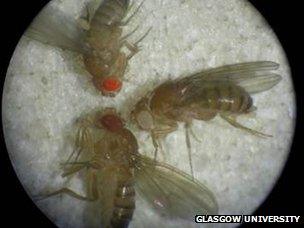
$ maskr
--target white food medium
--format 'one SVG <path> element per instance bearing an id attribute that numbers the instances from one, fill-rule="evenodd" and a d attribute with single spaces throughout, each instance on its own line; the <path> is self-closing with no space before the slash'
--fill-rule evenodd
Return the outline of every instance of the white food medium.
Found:
<path id="1" fill-rule="evenodd" d="M 73 135 L 73 124 L 75 119 L 97 107 L 116 107 L 126 119 L 135 103 L 148 91 L 169 78 L 178 78 L 207 68 L 242 62 L 267 60 L 280 63 L 280 70 L 283 80 L 271 90 L 253 96 L 257 111 L 252 114 L 238 118 L 241 123 L 259 131 L 272 134 L 273 138 L 263 138 L 254 136 L 231 126 L 220 118 L 208 122 L 194 121 L 194 131 L 203 142 L 197 142 L 192 138 L 194 170 L 196 178 L 213 191 L 218 201 L 220 214 L 251 214 L 266 198 L 280 174 L 287 158 L 294 129 L 295 111 L 294 94 L 288 64 L 284 53 L 274 33 L 258 12 L 246 0 L 147 0 L 139 12 L 126 28 L 126 33 L 140 23 L 140 28 L 131 38 L 136 41 L 151 25 L 153 29 L 142 43 L 142 51 L 130 60 L 123 89 L 115 99 L 103 97 L 97 94 L 90 81 L 88 75 L 75 67 L 78 55 L 22 37 L 12 59 L 7 75 L 3 97 L 3 123 L 7 146 L 12 162 L 20 180 L 30 196 L 49 190 L 56 190 L 63 186 L 70 187 L 83 194 L 82 175 L 77 175 L 69 181 L 61 177 L 60 163 L 66 160 L 72 148 L 69 135 Z M 89 215 L 89 204 L 66 196 L 48 198 L 37 203 L 47 216 L 60 227 L 98 227 L 98 215 Z M 147 207 L 142 201 L 137 200 L 135 213 L 130 227 L 198 227 L 194 223 L 182 221 L 169 221 L 161 218 Z M 167 162 L 189 173 L 189 167 L 183 126 L 179 130 L 169 135 L 165 140 L 164 147 L 167 153 Z M 77 18 L 84 9 L 85 0 L 55 1 L 65 13 Z M 153 147 L 149 137 L 134 126 L 129 126 L 138 138 L 140 150 L 152 155 Z M 231 227 L 236 225 L 219 223 L 218 227 Z"/>

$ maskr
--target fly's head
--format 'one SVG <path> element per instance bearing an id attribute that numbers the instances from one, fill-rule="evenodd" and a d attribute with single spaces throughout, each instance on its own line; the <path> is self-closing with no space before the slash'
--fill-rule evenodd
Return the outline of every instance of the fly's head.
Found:
<path id="1" fill-rule="evenodd" d="M 150 111 L 149 104 L 149 100 L 146 98 L 144 98 L 136 104 L 135 108 L 131 113 L 132 122 L 133 120 L 139 128 L 146 131 L 150 131 L 154 129 L 154 120 L 152 112 Z"/>
<path id="2" fill-rule="evenodd" d="M 123 129 L 125 124 L 124 123 L 123 119 L 121 118 L 114 108 L 107 108 L 102 112 L 98 112 L 96 116 L 96 120 L 95 122 L 97 127 L 112 132 L 117 132 Z"/>

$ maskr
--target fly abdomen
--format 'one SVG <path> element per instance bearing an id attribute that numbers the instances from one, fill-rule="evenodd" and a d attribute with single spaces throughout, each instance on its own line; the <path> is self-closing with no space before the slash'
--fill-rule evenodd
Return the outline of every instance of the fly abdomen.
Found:
<path id="1" fill-rule="evenodd" d="M 113 228 L 126 228 L 131 220 L 135 209 L 135 197 L 134 182 L 133 177 L 129 177 L 128 179 L 125 179 L 118 182 L 118 184 L 116 194 L 114 201 L 114 207 L 112 216 L 111 220 L 111 224 Z"/>
<path id="2" fill-rule="evenodd" d="M 200 99 L 199 97 L 202 108 L 209 110 L 213 110 L 219 112 L 243 113 L 245 113 L 250 109 L 252 105 L 252 99 L 248 93 L 241 87 L 231 83 L 225 82 L 226 83 L 220 82 L 212 82 L 207 85 L 202 89 Z"/>
<path id="3" fill-rule="evenodd" d="M 226 85 L 222 85 L 218 87 L 219 95 L 218 103 L 219 105 L 219 111 L 235 113 L 243 113 L 250 109 L 252 105 L 252 99 L 248 93 L 242 88 L 239 86 L 233 84 L 229 84 L 227 83 Z"/>

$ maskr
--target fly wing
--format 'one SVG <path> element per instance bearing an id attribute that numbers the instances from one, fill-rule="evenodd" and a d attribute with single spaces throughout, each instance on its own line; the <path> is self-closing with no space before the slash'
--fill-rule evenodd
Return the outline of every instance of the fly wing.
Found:
<path id="1" fill-rule="evenodd" d="M 65 162 L 63 163 L 63 167 L 64 171 L 63 176 L 67 176 L 71 174 L 69 173 L 74 173 L 74 170 L 78 168 L 78 167 L 82 167 L 84 162 L 82 161 L 88 161 L 88 160 L 94 151 L 94 147 L 93 140 L 90 130 L 86 127 L 79 127 L 76 133 L 74 145 L 73 150 Z"/>
<path id="2" fill-rule="evenodd" d="M 273 62 L 267 61 L 260 61 L 258 62 L 251 62 L 229 65 L 224 66 L 212 69 L 197 73 L 193 75 L 187 77 L 181 80 L 189 86 L 194 90 L 199 89 L 200 85 L 201 85 L 207 81 L 225 81 L 233 83 L 240 86 L 245 89 L 248 93 L 252 94 L 262 92 L 270 89 L 274 86 L 279 83 L 282 77 L 276 73 L 270 72 L 279 69 L 279 64 Z"/>
<path id="3" fill-rule="evenodd" d="M 80 27 L 74 19 L 63 14 L 64 13 L 57 8 L 51 5 L 47 5 L 34 20 L 28 29 L 25 34 L 28 37 L 36 40 L 45 44 L 46 44 L 81 53 L 85 53 L 89 50 L 85 43 L 86 31 L 80 28 Z"/>
<path id="4" fill-rule="evenodd" d="M 193 221 L 196 214 L 217 214 L 218 208 L 216 200 L 212 192 L 202 184 L 197 181 L 192 180 L 190 176 L 183 172 L 171 166 L 153 161 L 153 160 L 144 156 L 139 156 L 137 167 L 135 171 L 136 184 L 135 184 L 137 192 L 155 209 L 162 215 L 172 219 L 179 218 Z"/>

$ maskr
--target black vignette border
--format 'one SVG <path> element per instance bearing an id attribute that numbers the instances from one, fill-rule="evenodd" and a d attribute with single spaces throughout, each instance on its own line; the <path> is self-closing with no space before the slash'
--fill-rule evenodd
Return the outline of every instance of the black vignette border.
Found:
<path id="1" fill-rule="evenodd" d="M 10 227 L 17 227 L 21 225 L 25 227 L 55 227 L 52 223 L 38 208 L 31 200 L 24 190 L 15 173 L 9 158 L 5 144 L 3 132 L 2 117 L 1 118 L 1 123 L 0 138 L 1 142 L 0 165 L 0 174 L 2 182 L 0 190 L 1 192 L 2 199 L 0 208 L 2 212 L 1 221 L 2 219 L 2 224 L 9 224 Z M 1 38 L 1 87 L 0 85 L 1 93 L 1 117 L 2 115 L 2 96 L 5 77 L 10 60 L 19 41 L 24 32 L 34 18 L 49 1 L 45 0 L 33 0 L 29 1 L 3 1 L 1 4 L 1 12 L 0 16 L 2 29 Z"/>
<path id="2" fill-rule="evenodd" d="M 275 186 L 263 204 L 255 211 L 254 215 L 304 215 L 302 206 L 303 199 L 302 195 L 303 191 L 303 187 L 299 183 L 299 179 L 302 172 L 300 168 L 303 161 L 302 150 L 303 146 L 301 141 L 302 135 L 304 132 L 303 109 L 304 73 L 302 59 L 303 51 L 303 34 L 301 34 L 300 29 L 303 25 L 304 17 L 300 1 L 288 1 L 266 0 L 248 0 L 261 13 L 275 32 L 285 51 L 290 65 L 294 88 L 296 95 L 297 116 L 296 123 L 296 127 L 293 141 L 291 145 L 290 155 L 284 169 Z M 248 227 L 248 225 L 244 225 L 241 227 Z M 303 223 L 303 217 L 301 223 Z"/>

